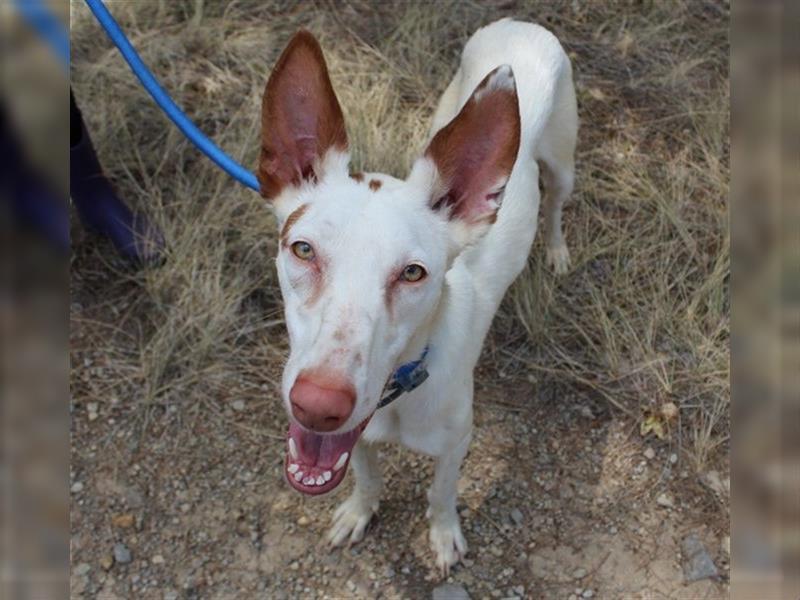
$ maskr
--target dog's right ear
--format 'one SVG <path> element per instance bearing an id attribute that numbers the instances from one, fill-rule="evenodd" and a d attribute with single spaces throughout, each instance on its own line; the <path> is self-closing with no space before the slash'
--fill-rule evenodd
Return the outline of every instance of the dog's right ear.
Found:
<path id="1" fill-rule="evenodd" d="M 304 180 L 312 181 L 321 176 L 320 170 L 328 151 L 347 151 L 347 137 L 342 111 L 333 89 L 320 45 L 310 32 L 302 30 L 294 35 L 278 60 L 266 85 L 262 101 L 262 130 L 261 149 L 257 174 L 261 196 L 271 200 L 275 199 L 287 185 L 299 186 Z"/>

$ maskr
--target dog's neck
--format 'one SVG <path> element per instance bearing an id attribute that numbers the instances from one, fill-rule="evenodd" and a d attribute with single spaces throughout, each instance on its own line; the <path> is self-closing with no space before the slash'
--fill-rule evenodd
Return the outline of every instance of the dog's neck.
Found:
<path id="1" fill-rule="evenodd" d="M 424 322 L 414 333 L 405 348 L 401 353 L 396 366 L 398 366 L 412 361 L 418 360 L 423 353 L 426 347 L 430 347 L 432 338 L 439 326 L 444 315 L 445 309 L 449 301 L 450 287 L 446 280 L 443 286 L 442 293 L 436 305 Z"/>

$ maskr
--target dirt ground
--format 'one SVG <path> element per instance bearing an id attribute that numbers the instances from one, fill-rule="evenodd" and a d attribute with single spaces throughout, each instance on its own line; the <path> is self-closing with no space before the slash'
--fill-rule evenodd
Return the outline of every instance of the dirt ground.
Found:
<path id="1" fill-rule="evenodd" d="M 163 266 L 136 273 L 112 256 L 108 244 L 74 226 L 71 274 L 71 589 L 73 598 L 427 598 L 445 582 L 460 586 L 473 598 L 727 598 L 730 556 L 727 398 L 727 74 L 726 3 L 444 3 L 435 12 L 425 3 L 401 3 L 319 2 L 298 6 L 277 2 L 108 3 L 144 57 L 205 132 L 247 165 L 255 164 L 259 97 L 268 71 L 289 34 L 304 25 L 319 35 L 357 147 L 356 166 L 399 173 L 409 163 L 463 43 L 476 26 L 511 13 L 546 23 L 564 42 L 575 65 L 581 120 L 577 190 L 564 218 L 575 269 L 559 281 L 543 271 L 542 249 L 537 241 L 531 264 L 500 310 L 476 373 L 475 433 L 460 479 L 459 508 L 469 553 L 443 582 L 428 548 L 425 491 L 431 476 L 432 461 L 395 447 L 384 447 L 385 498 L 362 544 L 331 552 L 322 542 L 333 510 L 352 488 L 352 474 L 330 495 L 310 499 L 293 492 L 282 478 L 287 419 L 276 393 L 287 345 L 271 258 L 275 249 L 274 224 L 250 195 L 200 157 L 153 107 L 80 3 L 73 3 L 73 86 L 85 112 L 104 165 L 123 195 L 162 224 L 170 247 Z M 699 539 L 717 570 L 716 578 L 686 582 L 682 542 L 691 534 Z M 666 403 L 674 403 L 680 415 L 661 436 L 642 432 L 643 422 Z"/>
<path id="2" fill-rule="evenodd" d="M 304 499 L 282 480 L 285 417 L 274 400 L 246 401 L 240 411 L 230 407 L 215 415 L 190 407 L 157 411 L 145 433 L 133 423 L 122 399 L 93 417 L 79 404 L 73 412 L 73 491 L 72 536 L 73 596 L 105 598 L 154 598 L 427 597 L 440 582 L 427 541 L 424 491 L 432 473 L 430 460 L 390 446 L 383 451 L 386 497 L 364 541 L 350 549 L 329 552 L 322 540 L 333 508 L 349 494 L 351 477 L 328 497 Z M 726 531 L 710 526 L 707 510 L 724 510 L 714 492 L 695 484 L 667 445 L 643 443 L 639 433 L 613 417 L 606 407 L 579 394 L 483 377 L 479 381 L 475 436 L 460 482 L 460 511 L 470 553 L 446 580 L 462 584 L 472 598 L 718 598 L 727 597 L 728 550 L 725 546 Z M 720 569 L 721 580 L 684 584 L 680 540 L 691 531 L 699 535 Z M 109 566 L 118 542 L 130 549 L 132 562 Z"/>

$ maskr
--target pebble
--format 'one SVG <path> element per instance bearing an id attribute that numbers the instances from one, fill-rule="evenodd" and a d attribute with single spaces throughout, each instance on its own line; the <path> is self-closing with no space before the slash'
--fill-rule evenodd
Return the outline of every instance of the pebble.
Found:
<path id="1" fill-rule="evenodd" d="M 577 568 L 573 573 L 572 577 L 575 579 L 581 579 L 586 576 L 587 572 L 584 568 Z"/>
<path id="2" fill-rule="evenodd" d="M 594 595 L 594 591 L 590 589 L 588 589 L 584 591 L 582 595 L 583 598 L 592 598 Z"/>
<path id="3" fill-rule="evenodd" d="M 469 600 L 470 597 L 466 589 L 461 584 L 443 584 L 434 588 L 432 592 L 432 600 Z"/>
<path id="4" fill-rule="evenodd" d="M 518 526 L 522 524 L 524 517 L 522 513 L 518 508 L 515 508 L 510 511 L 510 517 L 513 522 Z"/>
<path id="5" fill-rule="evenodd" d="M 78 481 L 73 484 L 70 488 L 72 493 L 79 493 L 84 490 L 84 485 L 83 483 Z"/>
<path id="6" fill-rule="evenodd" d="M 656 454 L 652 447 L 648 447 L 644 452 L 645 459 L 652 460 L 654 459 Z"/>
<path id="7" fill-rule="evenodd" d="M 113 550 L 113 555 L 116 562 L 120 564 L 126 564 L 130 563 L 132 559 L 131 552 L 127 546 L 120 542 L 114 545 Z"/>
<path id="8" fill-rule="evenodd" d="M 305 526 L 309 524 L 310 520 L 307 516 L 303 515 L 298 518 L 297 523 L 300 526 Z"/>
<path id="9" fill-rule="evenodd" d="M 351 592 L 355 592 L 356 588 L 356 587 L 355 583 L 351 580 L 346 581 L 346 585 L 349 591 Z"/>
<path id="10" fill-rule="evenodd" d="M 178 600 L 179 596 L 178 592 L 174 590 L 168 590 L 164 592 L 163 596 L 163 600 Z"/>
<path id="11" fill-rule="evenodd" d="M 690 583 L 704 579 L 718 577 L 718 571 L 711 557 L 705 547 L 696 534 L 692 533 L 683 539 L 681 546 L 684 561 L 683 566 L 684 576 L 687 583 Z"/>
<path id="12" fill-rule="evenodd" d="M 245 402 L 242 400 L 237 400 L 232 403 L 232 405 L 233 409 L 238 412 L 241 412 L 245 410 Z"/>
<path id="13" fill-rule="evenodd" d="M 125 529 L 130 528 L 135 524 L 134 516 L 130 513 L 126 513 L 122 514 L 116 515 L 112 518 L 112 524 L 116 527 Z"/>
<path id="14" fill-rule="evenodd" d="M 83 576 L 89 573 L 91 566 L 87 563 L 81 563 L 76 566 L 74 570 L 74 574 L 78 576 Z"/>
<path id="15" fill-rule="evenodd" d="M 678 461 L 678 456 L 676 453 L 672 453 L 671 455 L 670 453 L 669 460 L 670 464 L 675 465 Z"/>
<path id="16" fill-rule="evenodd" d="M 154 565 L 161 565 L 165 563 L 165 560 L 163 556 L 159 554 L 155 555 L 151 558 L 151 563 Z"/>
<path id="17" fill-rule="evenodd" d="M 674 508 L 674 501 L 671 495 L 665 492 L 659 495 L 656 500 L 657 504 L 662 507 L 667 508 Z"/>
<path id="18" fill-rule="evenodd" d="M 109 571 L 113 567 L 114 563 L 114 557 L 111 555 L 105 555 L 99 559 L 99 564 L 105 571 Z"/>

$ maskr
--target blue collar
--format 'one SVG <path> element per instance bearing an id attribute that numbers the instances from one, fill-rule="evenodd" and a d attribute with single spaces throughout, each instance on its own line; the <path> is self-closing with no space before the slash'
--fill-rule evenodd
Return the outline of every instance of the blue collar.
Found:
<path id="1" fill-rule="evenodd" d="M 428 378 L 429 374 L 426 367 L 426 359 L 429 348 L 427 345 L 423 350 L 421 357 L 417 360 L 402 364 L 395 371 L 386 383 L 381 400 L 378 405 L 378 409 L 382 408 L 395 400 L 404 393 L 410 392 L 415 389 L 420 385 Z"/>

